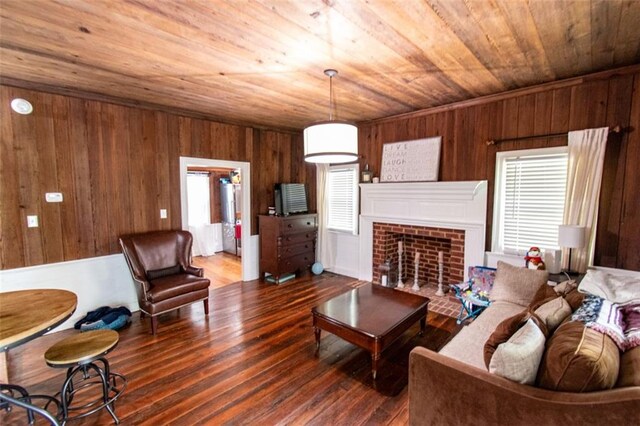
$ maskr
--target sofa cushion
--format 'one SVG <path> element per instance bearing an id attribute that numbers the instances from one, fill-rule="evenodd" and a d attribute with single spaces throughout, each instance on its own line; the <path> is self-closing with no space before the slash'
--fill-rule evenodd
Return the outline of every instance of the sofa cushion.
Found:
<path id="1" fill-rule="evenodd" d="M 529 310 L 525 310 L 511 317 L 506 319 L 499 324 L 491 335 L 487 340 L 484 347 L 484 358 L 485 364 L 488 370 L 491 359 L 498 346 L 506 342 L 521 328 L 531 319 L 540 329 L 546 337 L 548 335 L 546 325 L 538 317 Z"/>
<path id="2" fill-rule="evenodd" d="M 544 270 L 533 270 L 521 267 L 517 267 L 501 261 L 498 261 L 496 276 L 490 296 L 491 302 L 505 302 L 514 303 L 526 307 L 532 300 L 542 285 L 546 285 L 548 278 L 548 272 Z"/>
<path id="3" fill-rule="evenodd" d="M 506 342 L 499 345 L 491 358 L 489 365 L 489 372 L 523 384 L 531 384 L 535 383 L 539 365 L 543 355 L 545 347 L 545 337 L 542 330 L 535 323 L 533 318 L 529 318 L 521 328 Z"/>
<path id="4" fill-rule="evenodd" d="M 534 312 L 544 323 L 551 334 L 572 312 L 571 306 L 569 304 L 561 295 L 546 302 L 536 309 Z"/>
<path id="5" fill-rule="evenodd" d="M 486 370 L 484 359 L 484 347 L 485 343 L 500 322 L 522 311 L 523 307 L 515 304 L 500 302 L 496 302 L 489 307 L 478 317 L 470 324 L 466 326 L 444 347 L 438 352 L 441 354 L 478 368 Z"/>
<path id="6" fill-rule="evenodd" d="M 620 368 L 616 387 L 640 386 L 640 345 L 624 352 L 621 356 L 620 361 Z"/>
<path id="7" fill-rule="evenodd" d="M 546 349 L 538 374 L 538 385 L 543 388 L 560 391 L 571 392 L 585 392 L 609 389 L 615 385 L 618 375 L 620 363 L 620 356 L 618 348 L 610 337 L 593 329 L 586 327 L 584 323 L 577 321 L 571 321 L 560 325 L 553 335 L 547 342 Z"/>

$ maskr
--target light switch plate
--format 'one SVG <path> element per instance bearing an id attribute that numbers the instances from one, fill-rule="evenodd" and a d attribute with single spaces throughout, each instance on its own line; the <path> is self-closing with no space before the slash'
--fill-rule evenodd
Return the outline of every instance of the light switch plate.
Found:
<path id="1" fill-rule="evenodd" d="M 61 202 L 63 201 L 63 197 L 62 193 L 56 192 L 58 193 L 46 193 L 45 196 L 45 200 L 50 203 Z"/>
<path id="2" fill-rule="evenodd" d="M 165 209 L 160 209 L 160 218 L 162 219 L 166 219 L 167 217 L 167 210 Z"/>
<path id="3" fill-rule="evenodd" d="M 38 216 L 36 215 L 28 215 L 27 218 L 27 226 L 30 228 L 34 228 L 38 227 Z"/>

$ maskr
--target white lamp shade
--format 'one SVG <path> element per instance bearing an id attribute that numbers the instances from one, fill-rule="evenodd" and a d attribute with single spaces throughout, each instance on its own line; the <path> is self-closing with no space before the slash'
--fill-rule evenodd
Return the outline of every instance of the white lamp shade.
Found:
<path id="1" fill-rule="evenodd" d="M 358 136 L 357 127 L 350 123 L 338 121 L 330 121 L 311 125 L 304 129 L 304 147 L 305 161 L 315 163 L 342 163 L 351 162 L 357 160 L 358 146 Z"/>
<path id="2" fill-rule="evenodd" d="M 571 248 L 582 248 L 585 244 L 585 233 L 586 227 L 582 226 L 574 225 L 560 225 L 558 235 L 558 243 L 560 247 Z"/>

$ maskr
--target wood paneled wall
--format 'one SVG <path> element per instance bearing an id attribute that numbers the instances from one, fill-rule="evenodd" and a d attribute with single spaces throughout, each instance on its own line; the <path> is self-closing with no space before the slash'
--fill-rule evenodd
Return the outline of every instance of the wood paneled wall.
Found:
<path id="1" fill-rule="evenodd" d="M 315 208 L 315 168 L 304 163 L 301 135 L 268 131 L 148 110 L 0 85 L 0 267 L 6 269 L 119 253 L 117 238 L 122 234 L 161 229 L 177 229 L 181 228 L 179 173 L 179 156 L 251 162 L 252 217 L 251 232 L 257 234 L 257 214 L 267 214 L 267 207 L 273 204 L 273 184 L 277 182 L 308 182 L 312 208 Z M 23 116 L 10 111 L 10 100 L 17 97 L 28 99 L 34 106 L 34 114 Z M 63 203 L 45 203 L 45 192 L 63 192 Z M 39 228 L 26 228 L 26 215 L 39 216 Z M 160 208 L 168 209 L 168 219 L 160 220 Z"/>
<path id="2" fill-rule="evenodd" d="M 490 249 L 492 228 L 493 200 L 496 152 L 563 145 L 567 145 L 567 137 L 563 137 L 503 143 L 491 146 L 485 144 L 485 140 L 554 133 L 589 128 L 620 125 L 628 131 L 620 135 L 611 135 L 608 141 L 598 223 L 595 260 L 596 265 L 640 271 L 640 160 L 640 73 L 633 74 L 584 77 L 503 95 L 397 117 L 364 123 L 359 126 L 361 166 L 368 163 L 377 177 L 380 170 L 383 143 L 441 135 L 442 145 L 439 179 L 444 181 L 489 180 L 487 244 L 485 248 Z"/>

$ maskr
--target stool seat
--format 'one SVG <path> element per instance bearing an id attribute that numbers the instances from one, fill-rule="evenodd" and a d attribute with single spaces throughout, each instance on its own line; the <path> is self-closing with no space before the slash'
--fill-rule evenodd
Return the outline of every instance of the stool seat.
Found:
<path id="1" fill-rule="evenodd" d="M 74 335 L 64 339 L 50 347 L 46 352 L 44 356 L 47 363 L 51 366 L 63 366 L 73 364 L 80 364 L 90 361 L 107 353 L 117 345 L 119 338 L 119 334 L 113 330 L 93 330 Z"/>

